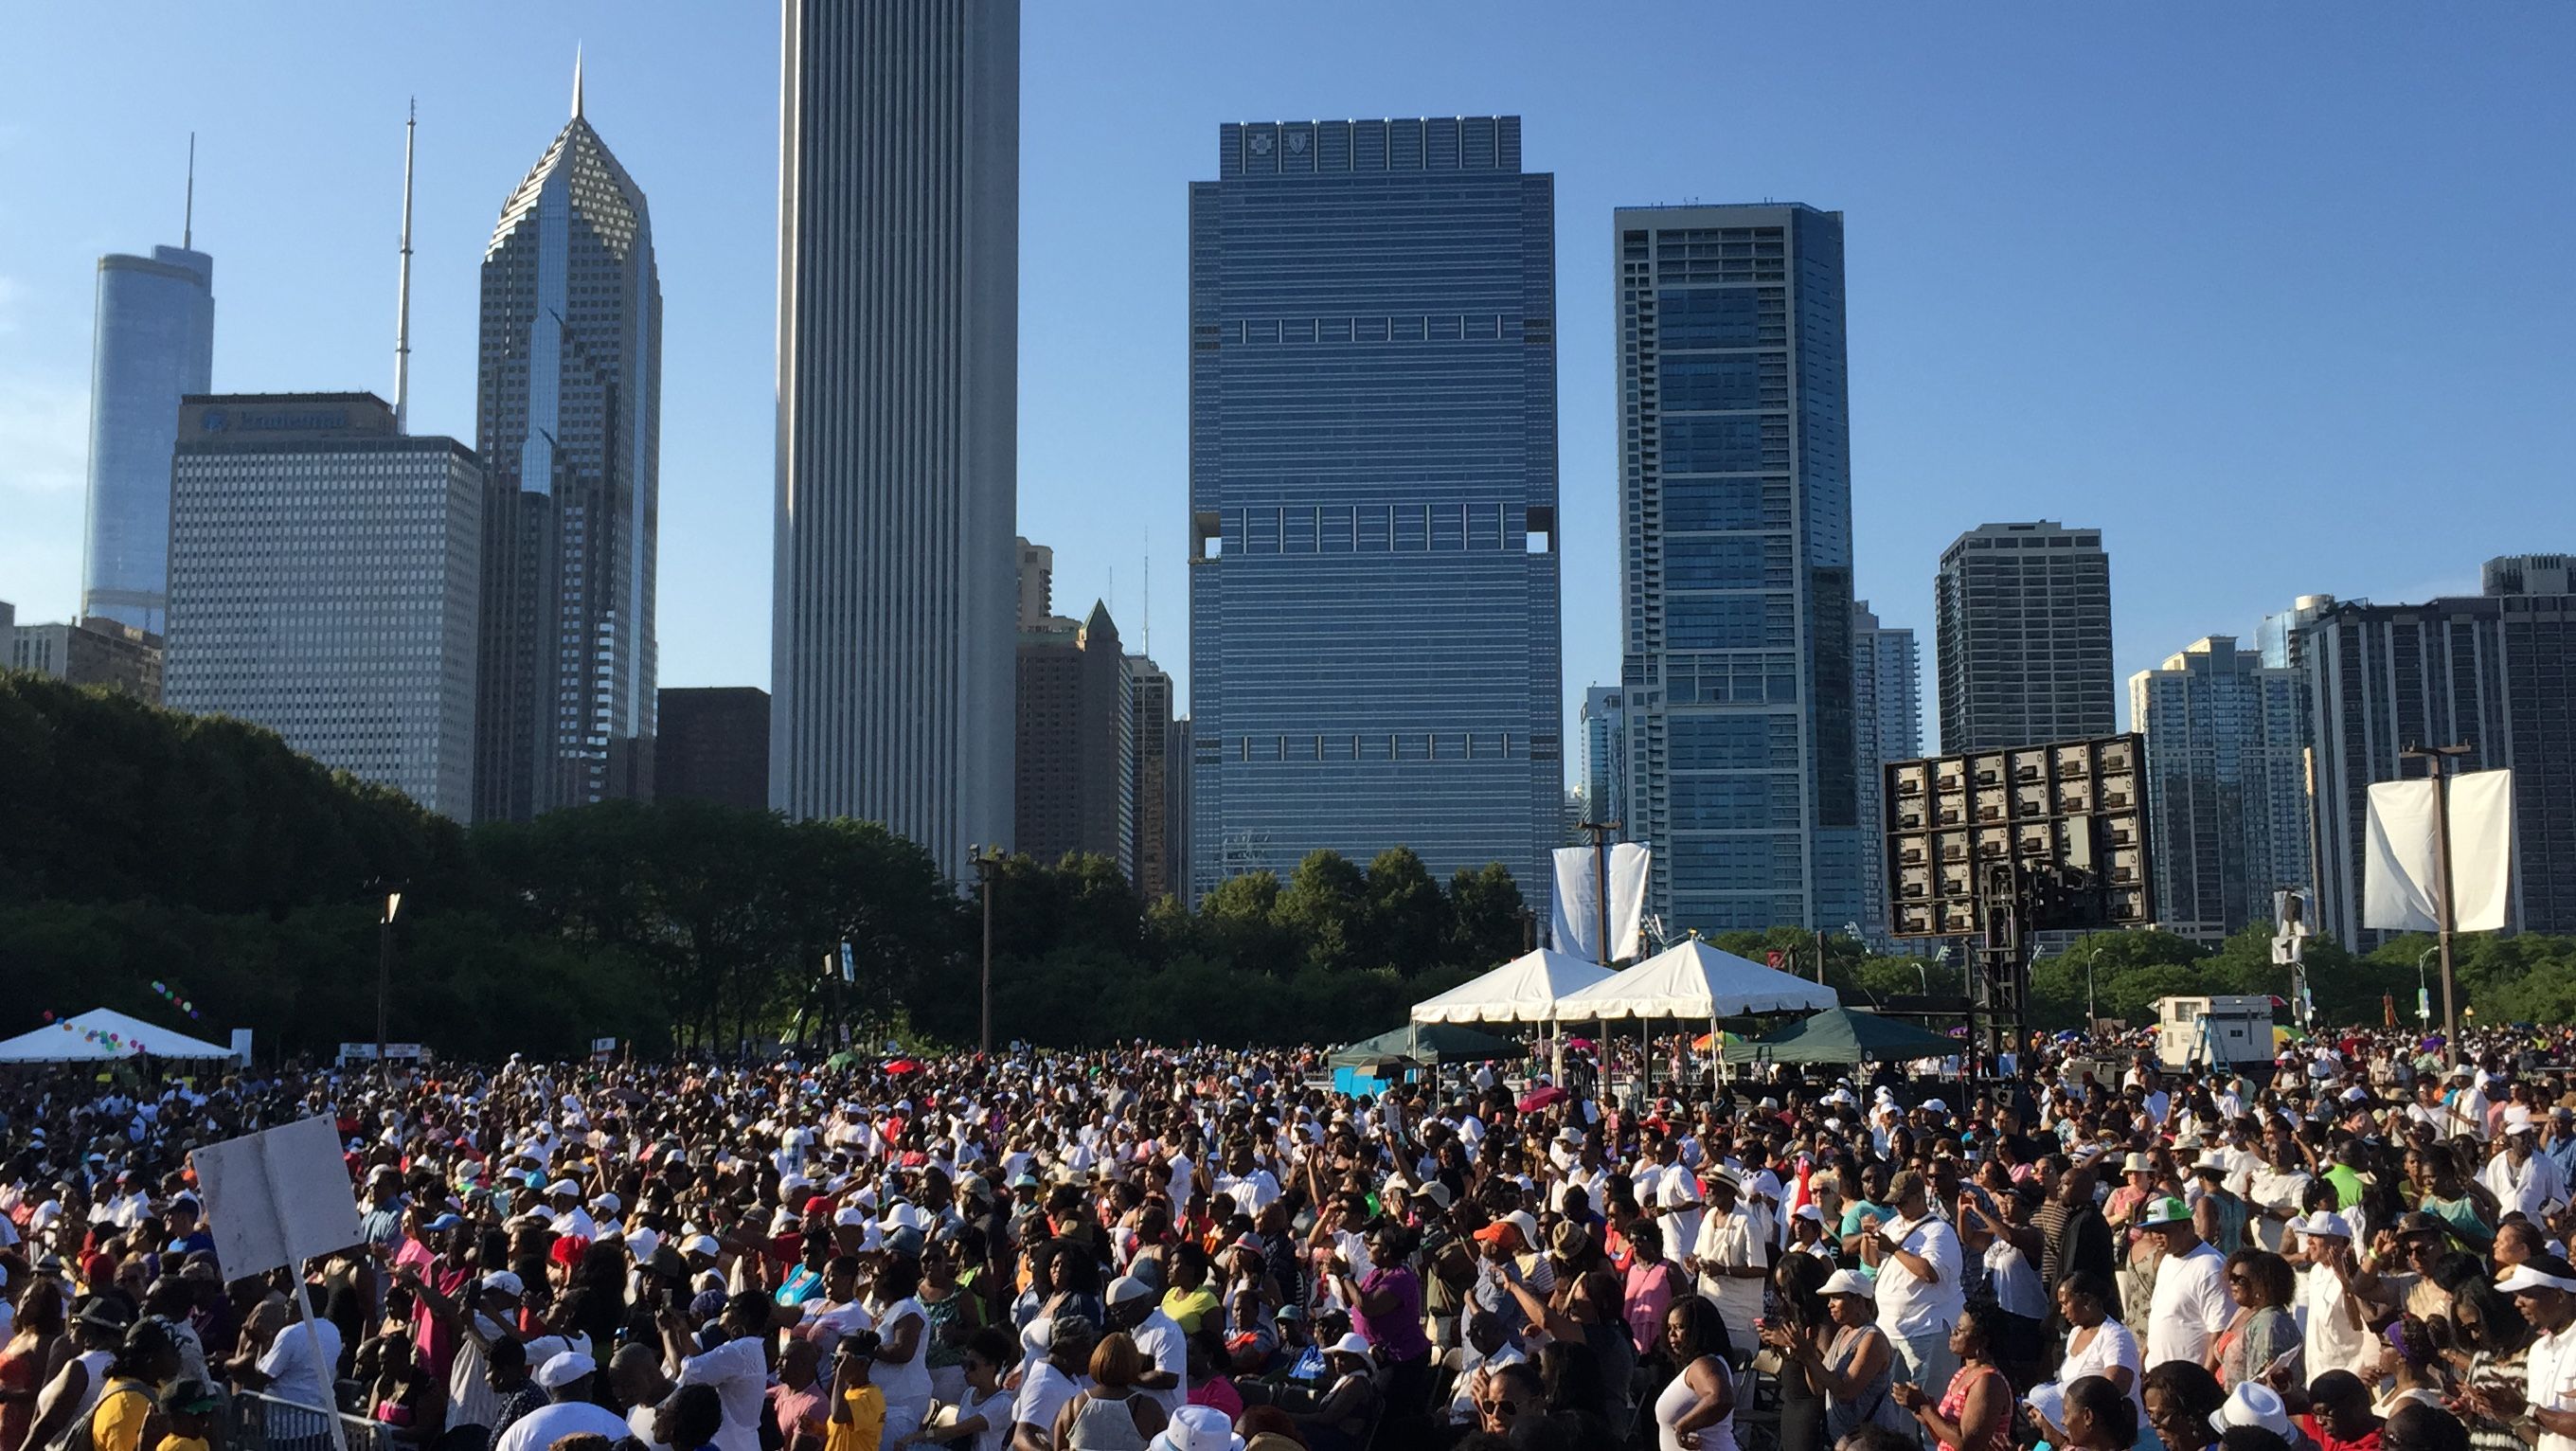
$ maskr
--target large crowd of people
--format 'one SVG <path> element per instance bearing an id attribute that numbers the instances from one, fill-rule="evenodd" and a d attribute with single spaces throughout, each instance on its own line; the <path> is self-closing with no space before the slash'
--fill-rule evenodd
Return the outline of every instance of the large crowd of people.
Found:
<path id="1" fill-rule="evenodd" d="M 1343 1093 L 1315 1054 L 1154 1048 L 759 1066 L 522 1063 L 170 1077 L 80 1068 L 0 1077 L 0 1451 L 269 1451 L 286 1420 L 253 1408 L 335 1408 L 372 1446 L 461 1451 L 861 1451 L 935 1445 L 986 1451 L 1399 1451 L 1414 1447 L 1837 1451 L 2576 1451 L 2576 1277 L 2564 1250 L 2576 1159 L 2576 1033 L 2490 1031 L 2458 1047 L 2369 1030 L 2304 1038 L 2266 1064 L 2166 1071 L 2122 1045 L 2034 1041 L 2012 1081 L 1984 1086 L 1894 1066 L 1649 1078 L 1576 1059 L 1564 1082 L 1494 1063 Z M 188 1156 L 199 1145 L 314 1116 L 336 1119 L 357 1206 L 358 1241 L 293 1273 L 231 1274 Z"/>

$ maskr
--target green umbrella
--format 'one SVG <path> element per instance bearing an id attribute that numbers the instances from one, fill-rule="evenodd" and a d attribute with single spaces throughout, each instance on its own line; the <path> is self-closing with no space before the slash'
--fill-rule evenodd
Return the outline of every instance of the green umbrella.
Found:
<path id="1" fill-rule="evenodd" d="M 1525 1056 L 1523 1044 L 1456 1024 L 1432 1023 L 1399 1027 L 1334 1051 L 1329 1062 L 1336 1068 L 1477 1061 Z"/>

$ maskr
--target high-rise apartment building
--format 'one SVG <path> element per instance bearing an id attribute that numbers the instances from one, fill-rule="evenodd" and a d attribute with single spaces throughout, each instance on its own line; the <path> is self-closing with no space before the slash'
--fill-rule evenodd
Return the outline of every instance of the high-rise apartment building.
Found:
<path id="1" fill-rule="evenodd" d="M 183 247 L 156 246 L 150 258 L 119 254 L 103 256 L 98 263 L 81 615 L 105 618 L 156 635 L 166 633 L 171 461 L 181 397 L 210 391 L 214 309 L 211 256 Z"/>
<path id="2" fill-rule="evenodd" d="M 2305 771 L 2308 719 L 2305 678 L 2297 671 L 2266 666 L 2259 651 L 2239 649 L 2235 637 L 2212 635 L 2130 678 L 2131 727 L 2145 736 L 2147 814 L 2152 840 L 2153 897 L 2160 926 L 2212 944 L 2253 922 L 2271 920 L 2275 888 L 2309 886 L 2312 880 Z"/>
<path id="3" fill-rule="evenodd" d="M 0 605 L 0 638 L 14 641 L 0 663 L 79 685 L 102 685 L 149 704 L 160 705 L 163 699 L 163 639 L 115 620 L 94 616 L 77 621 L 9 628 L 8 607 Z"/>
<path id="4" fill-rule="evenodd" d="M 2495 593 L 2392 606 L 2347 601 L 2323 609 L 2297 633 L 2315 748 L 2312 809 L 2319 928 L 2360 951 L 2375 946 L 2384 934 L 2361 926 L 2368 785 L 2423 774 L 2421 765 L 2399 755 L 2407 746 L 2467 744 L 2472 748 L 2451 770 L 2513 769 L 2514 879 L 2510 923 L 2517 931 L 2576 932 L 2576 815 L 2566 808 L 2576 797 L 2576 594 L 2518 592 L 2560 583 L 2546 555 L 2491 560 L 2483 576 Z"/>
<path id="5" fill-rule="evenodd" d="M 586 119 L 577 63 L 569 121 L 506 200 L 482 262 L 477 430 L 486 483 L 476 768 L 478 819 L 518 819 L 613 797 L 648 798 L 652 795 L 656 696 L 655 609 L 662 306 L 647 199 Z"/>
<path id="6" fill-rule="evenodd" d="M 1017 627 L 1022 630 L 1036 628 L 1053 615 L 1052 602 L 1053 551 L 1051 547 L 1033 544 L 1024 537 L 1015 540 L 1017 555 Z"/>
<path id="7" fill-rule="evenodd" d="M 1052 618 L 1020 633 L 1017 653 L 1015 847 L 1042 862 L 1054 862 L 1069 853 L 1100 855 L 1116 862 L 1122 875 L 1134 882 L 1136 805 L 1132 684 L 1117 630 L 1104 604 L 1097 603 L 1083 622 Z"/>
<path id="8" fill-rule="evenodd" d="M 472 809 L 483 481 L 474 452 L 455 439 L 401 435 L 391 406 L 369 393 L 189 396 L 180 409 L 171 476 L 170 602 L 163 694 L 171 709 L 231 716 L 277 731 L 293 749 L 369 781 L 399 789 L 426 808 L 463 821 Z"/>
<path id="9" fill-rule="evenodd" d="M 1942 752 L 1946 754 L 2109 735 L 2117 726 L 2108 559 L 2098 531 L 2040 522 L 1985 524 L 1957 538 L 1941 555 L 1935 594 Z"/>
<path id="10" fill-rule="evenodd" d="M 1018 0 L 784 0 L 776 557 L 774 566 L 772 803 L 795 817 L 843 815 L 878 821 L 924 847 L 944 872 L 964 879 L 970 845 L 1009 845 L 1012 836 L 1019 22 Z"/>
<path id="11" fill-rule="evenodd" d="M 1623 525 L 1623 676 L 1631 766 L 1627 835 L 1655 850 L 1649 905 L 1670 931 L 1756 929 L 1786 923 L 1839 928 L 1865 910 L 1855 699 L 1842 215 L 1797 204 L 1620 208 L 1613 217 Z"/>
<path id="12" fill-rule="evenodd" d="M 1867 940 L 1884 940 L 1890 919 L 1884 844 L 1884 768 L 1890 763 L 1922 756 L 1919 645 L 1913 629 L 1884 626 L 1865 601 L 1856 601 L 1853 612 L 1853 668 L 1855 745 L 1861 826 L 1865 843 L 1861 864 L 1864 899 L 1862 915 L 1857 919 Z"/>
<path id="13" fill-rule="evenodd" d="M 695 800 L 752 810 L 767 810 L 770 709 L 769 693 L 754 687 L 660 688 L 656 712 L 655 793 L 656 800 Z"/>
<path id="14" fill-rule="evenodd" d="M 2298 669 L 2304 664 L 2299 652 L 2301 642 L 2299 631 L 2337 603 L 2333 595 L 2312 594 L 2297 596 L 2290 610 L 2265 615 L 2258 629 L 2257 646 L 2262 666 L 2275 669 Z"/>
<path id="15" fill-rule="evenodd" d="M 1597 823 L 1623 822 L 1627 804 L 1626 780 L 1628 767 L 1624 695 L 1619 687 L 1592 686 L 1587 689 L 1579 714 L 1583 735 L 1582 796 L 1586 818 Z M 1624 829 L 1615 839 L 1624 839 Z"/>
<path id="16" fill-rule="evenodd" d="M 1562 801 L 1552 175 L 1523 172 L 1518 117 L 1231 123 L 1219 128 L 1218 179 L 1191 184 L 1189 309 L 1193 896 L 1248 870 L 1292 871 L 1306 853 L 1327 847 L 1359 861 L 1404 843 L 1438 875 L 1500 861 L 1543 908 Z"/>
<path id="17" fill-rule="evenodd" d="M 1176 778 L 1186 776 L 1187 753 L 1174 754 L 1182 724 L 1174 719 L 1175 687 L 1171 675 L 1144 654 L 1128 655 L 1127 672 L 1130 685 L 1130 790 L 1134 820 L 1134 886 L 1148 904 L 1183 890 L 1187 884 L 1177 869 L 1183 857 L 1177 848 L 1187 832 L 1186 815 L 1175 810 L 1181 799 Z"/>

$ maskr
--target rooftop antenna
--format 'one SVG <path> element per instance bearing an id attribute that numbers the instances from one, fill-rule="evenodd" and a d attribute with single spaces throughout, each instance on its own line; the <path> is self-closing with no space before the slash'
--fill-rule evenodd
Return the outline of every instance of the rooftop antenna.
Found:
<path id="1" fill-rule="evenodd" d="M 192 131 L 189 141 L 185 211 L 183 217 L 183 250 L 192 250 L 193 220 L 193 180 L 195 137 Z"/>
<path id="2" fill-rule="evenodd" d="M 1143 596 L 1140 608 L 1143 619 L 1141 648 L 1140 653 L 1151 657 L 1150 635 L 1151 627 L 1150 600 L 1150 546 L 1144 550 L 1143 563 Z"/>
<path id="3" fill-rule="evenodd" d="M 576 62 L 573 77 L 571 115 L 573 119 L 581 119 L 583 115 L 583 84 L 581 47 L 577 42 L 576 53 Z"/>
<path id="4" fill-rule="evenodd" d="M 393 402 L 397 434 L 406 432 L 409 347 L 409 313 L 412 261 L 413 159 L 416 124 L 416 101 L 414 97 L 406 123 L 405 172 L 398 294 L 398 321 Z"/>

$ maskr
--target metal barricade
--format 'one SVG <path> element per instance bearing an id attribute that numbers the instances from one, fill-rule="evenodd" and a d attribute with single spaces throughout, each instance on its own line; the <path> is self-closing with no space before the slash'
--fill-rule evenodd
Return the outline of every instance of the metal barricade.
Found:
<path id="1" fill-rule="evenodd" d="M 223 1432 L 223 1451 L 336 1451 L 329 1422 L 336 1414 L 348 1451 L 415 1451 L 397 1442 L 392 1428 L 370 1419 L 288 1401 L 261 1393 L 236 1391 L 229 1401 Z"/>

